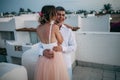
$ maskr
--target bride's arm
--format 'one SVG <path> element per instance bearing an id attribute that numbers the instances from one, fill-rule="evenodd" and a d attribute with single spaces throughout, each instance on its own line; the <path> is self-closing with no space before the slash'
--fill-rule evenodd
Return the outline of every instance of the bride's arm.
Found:
<path id="1" fill-rule="evenodd" d="M 60 26 L 55 25 L 55 36 L 58 42 L 58 46 L 62 44 L 63 40 L 63 38 L 60 32 L 59 27 Z"/>

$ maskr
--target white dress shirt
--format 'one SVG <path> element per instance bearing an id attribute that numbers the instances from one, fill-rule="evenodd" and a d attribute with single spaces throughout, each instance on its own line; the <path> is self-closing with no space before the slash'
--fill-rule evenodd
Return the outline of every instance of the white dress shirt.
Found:
<path id="1" fill-rule="evenodd" d="M 62 25 L 60 29 L 60 31 L 63 37 L 62 50 L 63 48 L 63 56 L 67 65 L 68 68 L 71 68 L 72 67 L 71 54 L 72 52 L 73 54 L 76 50 L 76 41 L 75 36 L 72 30 L 68 28 L 64 25 Z M 44 50 L 41 44 L 39 42 L 39 55 L 43 55 L 43 50 Z"/>

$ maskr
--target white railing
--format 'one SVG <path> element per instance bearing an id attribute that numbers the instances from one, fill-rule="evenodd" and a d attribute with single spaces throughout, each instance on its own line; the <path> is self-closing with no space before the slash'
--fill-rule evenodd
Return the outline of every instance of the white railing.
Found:
<path id="1" fill-rule="evenodd" d="M 81 61 L 90 62 L 104 64 L 115 65 L 119 65 L 120 67 L 120 60 L 119 62 L 120 58 L 120 33 L 104 32 L 78 32 L 77 34 L 76 32 L 77 48 L 76 55 L 76 59 Z"/>

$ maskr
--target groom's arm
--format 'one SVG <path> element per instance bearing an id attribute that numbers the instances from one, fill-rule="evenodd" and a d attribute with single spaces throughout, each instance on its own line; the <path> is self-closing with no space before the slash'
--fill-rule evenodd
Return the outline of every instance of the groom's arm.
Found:
<path id="1" fill-rule="evenodd" d="M 53 50 L 52 52 L 50 49 L 44 49 L 41 43 L 40 42 L 38 48 L 39 52 L 39 56 L 45 56 L 47 58 L 53 58 L 54 56 Z"/>
<path id="2" fill-rule="evenodd" d="M 77 30 L 81 28 L 76 26 L 76 27 L 71 26 L 67 24 L 64 24 L 65 26 L 69 28 L 73 31 L 77 31 Z"/>

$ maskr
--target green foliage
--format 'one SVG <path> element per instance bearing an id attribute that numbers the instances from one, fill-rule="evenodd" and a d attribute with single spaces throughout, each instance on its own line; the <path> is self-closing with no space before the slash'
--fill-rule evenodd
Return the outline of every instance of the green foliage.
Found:
<path id="1" fill-rule="evenodd" d="M 108 4 L 104 4 L 103 9 L 104 12 L 105 10 L 105 13 L 111 13 L 112 9 L 112 6 L 109 2 Z"/>
<path id="2" fill-rule="evenodd" d="M 75 12 L 77 13 L 75 14 L 80 14 L 88 12 L 85 10 L 79 10 Z"/>
<path id="3" fill-rule="evenodd" d="M 28 7 L 27 12 L 32 12 Z"/>
<path id="4" fill-rule="evenodd" d="M 18 14 L 14 11 L 12 12 L 11 13 L 11 14 L 16 15 Z"/>
<path id="5" fill-rule="evenodd" d="M 22 7 L 21 9 L 20 7 L 19 12 L 25 12 L 25 11 Z"/>
<path id="6" fill-rule="evenodd" d="M 66 10 L 65 13 L 67 14 L 71 14 L 73 13 L 69 10 Z"/>

